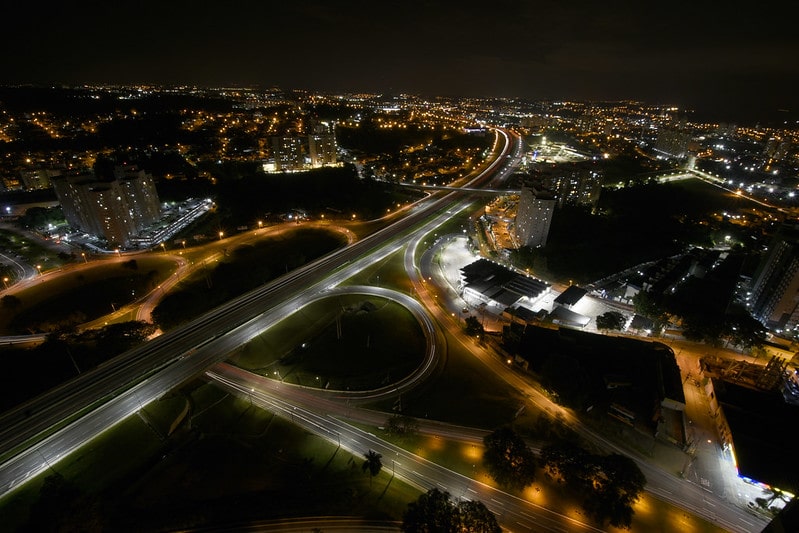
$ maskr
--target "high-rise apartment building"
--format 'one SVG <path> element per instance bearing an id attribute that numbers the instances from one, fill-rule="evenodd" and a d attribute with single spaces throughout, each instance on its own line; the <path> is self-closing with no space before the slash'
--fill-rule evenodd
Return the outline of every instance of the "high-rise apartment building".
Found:
<path id="1" fill-rule="evenodd" d="M 337 159 L 335 135 L 331 125 L 324 122 L 314 124 L 313 130 L 308 137 L 309 151 L 311 167 L 316 168 L 323 166 L 335 164 Z"/>
<path id="2" fill-rule="evenodd" d="M 272 149 L 274 160 L 274 170 L 281 171 L 304 170 L 305 166 L 305 150 L 304 141 L 301 137 L 289 136 L 276 136 L 272 138 Z"/>
<path id="3" fill-rule="evenodd" d="M 129 205 L 130 214 L 139 230 L 159 220 L 161 214 L 160 203 L 152 176 L 141 169 L 134 167 L 116 167 L 114 172 L 123 189 Z"/>
<path id="4" fill-rule="evenodd" d="M 750 301 L 752 315 L 765 326 L 770 329 L 795 330 L 799 325 L 799 224 L 784 224 L 776 234 L 760 263 L 752 279 L 752 287 Z"/>
<path id="5" fill-rule="evenodd" d="M 775 161 L 781 161 L 786 159 L 792 147 L 792 142 L 788 139 L 783 139 L 775 137 L 770 137 L 767 141 L 762 154 Z"/>
<path id="6" fill-rule="evenodd" d="M 566 204 L 596 206 L 601 192 L 601 175 L 599 171 L 575 165 L 571 168 L 566 168 L 559 172 L 541 176 L 537 181 L 542 185 L 544 190 L 552 191 L 560 207 Z"/>
<path id="7" fill-rule="evenodd" d="M 521 191 L 514 226 L 514 231 L 516 239 L 520 246 L 527 246 L 534 247 L 545 246 L 556 202 L 550 194 L 524 187 Z"/>
<path id="8" fill-rule="evenodd" d="M 158 199 L 151 176 L 143 172 L 131 172 L 129 176 L 121 170 L 122 179 L 98 180 L 92 172 L 52 177 L 52 184 L 68 223 L 74 228 L 103 239 L 111 246 L 127 246 L 131 238 L 157 219 L 160 212 Z"/>
<path id="9" fill-rule="evenodd" d="M 682 159 L 688 156 L 689 144 L 692 138 L 691 134 L 685 131 L 679 129 L 665 128 L 658 133 L 656 142 L 654 147 L 655 151 L 670 159 Z"/>

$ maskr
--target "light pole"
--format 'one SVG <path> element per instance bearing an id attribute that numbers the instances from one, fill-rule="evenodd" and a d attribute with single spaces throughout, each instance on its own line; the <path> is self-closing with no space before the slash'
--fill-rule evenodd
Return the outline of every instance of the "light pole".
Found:
<path id="1" fill-rule="evenodd" d="M 86 256 L 85 252 L 81 252 L 82 257 L 85 263 L 87 263 L 88 262 Z"/>
<path id="2" fill-rule="evenodd" d="M 223 231 L 219 231 L 219 238 L 221 241 L 222 237 L 223 239 L 224 233 Z"/>
<path id="3" fill-rule="evenodd" d="M 39 276 L 43 275 L 42 274 L 42 266 L 40 265 L 36 265 L 37 271 L 38 269 Z"/>
<path id="4" fill-rule="evenodd" d="M 8 283 L 9 279 L 8 277 L 4 277 L 3 280 L 5 287 L 5 289 L 8 289 Z"/>

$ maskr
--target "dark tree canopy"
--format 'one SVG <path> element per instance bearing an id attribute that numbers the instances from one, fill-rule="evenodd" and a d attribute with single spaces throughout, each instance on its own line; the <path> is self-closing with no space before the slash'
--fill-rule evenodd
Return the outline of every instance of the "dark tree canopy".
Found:
<path id="1" fill-rule="evenodd" d="M 541 451 L 541 463 L 548 475 L 568 486 L 575 495 L 579 496 L 588 515 L 602 525 L 609 524 L 615 527 L 629 528 L 632 522 L 633 506 L 644 490 L 646 479 L 634 461 L 628 457 L 617 454 L 603 456 L 593 455 L 574 443 L 560 442 L 545 446 Z"/>
<path id="2" fill-rule="evenodd" d="M 471 336 L 479 335 L 483 333 L 484 329 L 478 318 L 474 316 L 470 316 L 465 319 L 466 329 L 466 333 Z"/>
<path id="3" fill-rule="evenodd" d="M 489 510 L 480 501 L 463 501 L 456 504 L 451 501 L 449 493 L 434 488 L 423 494 L 414 502 L 409 503 L 407 509 L 403 515 L 402 531 L 409 533 L 498 533 L 502 531 L 493 513 Z"/>
<path id="4" fill-rule="evenodd" d="M 625 317 L 622 313 L 615 311 L 609 311 L 596 317 L 596 324 L 598 329 L 611 330 L 622 330 L 626 321 Z"/>
<path id="5" fill-rule="evenodd" d="M 415 418 L 406 415 L 398 414 L 394 414 L 388 420 L 386 426 L 387 433 L 400 437 L 414 436 L 418 432 L 419 424 Z"/>
<path id="6" fill-rule="evenodd" d="M 372 478 L 379 474 L 383 466 L 381 461 L 382 455 L 370 449 L 368 452 L 364 454 L 365 460 L 361 467 L 364 472 L 369 472 L 370 476 L 370 486 L 371 484 Z"/>
<path id="7" fill-rule="evenodd" d="M 499 484 L 512 489 L 520 490 L 533 482 L 535 478 L 536 458 L 534 454 L 527 446 L 522 438 L 510 427 L 503 427 L 496 430 L 484 438 L 485 449 L 483 461 L 490 474 Z"/>

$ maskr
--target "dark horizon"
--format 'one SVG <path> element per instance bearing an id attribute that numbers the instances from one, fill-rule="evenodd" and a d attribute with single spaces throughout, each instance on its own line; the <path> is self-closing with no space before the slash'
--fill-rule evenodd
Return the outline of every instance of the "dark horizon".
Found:
<path id="1" fill-rule="evenodd" d="M 725 106 L 714 105 L 702 107 L 681 106 L 669 101 L 652 101 L 637 99 L 576 99 L 556 98 L 535 100 L 516 95 L 501 96 L 491 95 L 477 95 L 439 94 L 408 91 L 370 91 L 354 89 L 345 91 L 331 91 L 315 90 L 302 87 L 288 87 L 264 84 L 196 84 L 148 82 L 130 83 L 104 82 L 64 83 L 53 82 L 51 83 L 16 83 L 0 84 L 0 89 L 37 90 L 79 89 L 85 87 L 131 87 L 142 86 L 163 88 L 182 87 L 194 87 L 211 91 L 228 88 L 240 88 L 267 92 L 271 90 L 290 91 L 302 91 L 324 95 L 353 94 L 374 94 L 386 97 L 406 94 L 429 99 L 443 98 L 460 99 L 470 98 L 479 99 L 507 99 L 536 104 L 570 101 L 580 103 L 601 105 L 617 103 L 625 101 L 634 101 L 646 106 L 659 107 L 677 107 L 676 116 L 698 123 L 708 123 L 733 124 L 737 126 L 755 126 L 777 128 L 795 128 L 799 123 L 799 110 L 793 109 L 774 108 L 764 104 L 745 108 L 737 108 L 732 112 Z M 15 108 L 19 111 L 23 110 L 20 101 L 9 100 L 6 93 L 6 101 L 0 96 L 0 104 L 7 108 Z M 28 111 L 34 108 L 25 108 Z"/>
<path id="2" fill-rule="evenodd" d="M 17 45 L 0 59 L 0 84 L 141 84 L 217 86 L 273 86 L 329 93 L 364 92 L 521 98 L 533 101 L 562 100 L 586 101 L 633 100 L 697 110 L 721 120 L 750 122 L 785 109 L 794 115 L 799 108 L 799 97 L 793 88 L 799 83 L 799 70 L 794 67 L 799 48 L 790 17 L 780 17 L 765 9 L 741 11 L 697 4 L 669 4 L 662 12 L 636 2 L 617 3 L 611 8 L 590 2 L 538 5 L 512 0 L 491 3 L 435 1 L 414 4 L 392 1 L 373 3 L 367 1 L 284 3 L 267 2 L 201 3 L 177 1 L 166 4 L 144 1 L 133 6 L 87 1 L 79 5 L 63 4 L 44 9 L 32 3 L 17 3 L 6 8 L 7 42 Z"/>

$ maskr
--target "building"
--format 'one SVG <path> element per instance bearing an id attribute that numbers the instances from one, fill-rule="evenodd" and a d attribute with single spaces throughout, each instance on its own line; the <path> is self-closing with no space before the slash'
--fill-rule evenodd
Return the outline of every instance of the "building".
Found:
<path id="1" fill-rule="evenodd" d="M 602 172 L 594 168 L 590 163 L 568 163 L 548 166 L 539 166 L 536 170 L 532 180 L 532 187 L 552 192 L 560 207 L 566 204 L 573 205 L 585 205 L 595 207 L 600 197 L 602 186 Z"/>
<path id="2" fill-rule="evenodd" d="M 140 229 L 159 220 L 161 213 L 157 192 L 151 175 L 136 167 L 115 167 L 115 177 L 119 180 L 127 198 L 131 215 L 136 222 L 136 227 Z"/>
<path id="3" fill-rule="evenodd" d="M 753 316 L 769 329 L 796 331 L 799 326 L 799 225 L 786 223 L 777 232 L 754 274 L 752 280 L 751 294 L 749 300 L 750 310 Z"/>
<path id="4" fill-rule="evenodd" d="M 514 229 L 516 239 L 520 246 L 540 247 L 546 244 L 556 201 L 550 194 L 524 187 L 521 191 L 515 220 Z"/>
<path id="5" fill-rule="evenodd" d="M 799 412 L 799 407 L 786 402 L 779 390 L 766 390 L 747 386 L 721 378 L 711 377 L 706 393 L 710 399 L 710 408 L 718 426 L 722 447 L 734 453 L 738 475 L 748 482 L 768 491 L 774 489 L 795 494 L 799 491 L 799 477 L 791 459 L 795 444 L 790 437 L 792 424 Z"/>
<path id="6" fill-rule="evenodd" d="M 336 144 L 334 132 L 332 128 L 328 123 L 323 122 L 313 125 L 313 131 L 309 134 L 308 139 L 310 162 L 312 168 L 316 168 L 329 165 L 334 165 L 337 159 Z"/>
<path id="7" fill-rule="evenodd" d="M 291 136 L 274 136 L 272 139 L 272 149 L 274 161 L 274 170 L 278 172 L 285 171 L 305 170 L 305 145 L 304 141 L 301 137 Z"/>
<path id="8" fill-rule="evenodd" d="M 109 180 L 100 180 L 91 172 L 52 177 L 52 184 L 67 221 L 73 228 L 105 240 L 111 246 L 128 246 L 132 238 L 157 218 L 160 212 L 159 202 L 151 176 L 141 171 L 119 170 L 120 178 Z"/>
<path id="9" fill-rule="evenodd" d="M 636 428 L 642 432 L 681 446 L 685 441 L 684 413 L 685 397 L 680 371 L 673 350 L 663 343 L 595 334 L 571 328 L 556 328 L 527 324 L 520 337 L 517 350 L 513 353 L 527 360 L 533 372 L 540 373 L 547 369 L 561 368 L 567 377 L 553 392 L 563 399 L 568 395 L 583 404 L 571 406 L 584 409 L 591 407 Z"/>
<path id="10" fill-rule="evenodd" d="M 501 312 L 507 308 L 525 303 L 529 305 L 549 293 L 549 284 L 534 278 L 523 275 L 485 258 L 481 258 L 460 269 L 461 276 L 460 287 L 465 300 L 478 304 L 484 304 Z"/>
<path id="11" fill-rule="evenodd" d="M 667 128 L 659 131 L 655 145 L 654 150 L 667 159 L 683 159 L 687 157 L 689 152 L 689 144 L 692 138 L 691 133 L 677 129 Z"/>
<path id="12" fill-rule="evenodd" d="M 21 170 L 19 173 L 22 183 L 22 187 L 26 190 L 34 190 L 47 189 L 51 187 L 51 177 L 57 176 L 61 174 L 61 170 L 51 169 L 36 169 L 32 170 Z"/>
<path id="13" fill-rule="evenodd" d="M 774 137 L 770 137 L 767 141 L 763 151 L 763 154 L 770 159 L 774 161 L 781 161 L 787 158 L 792 147 L 792 142 L 788 139 L 783 139 Z"/>

